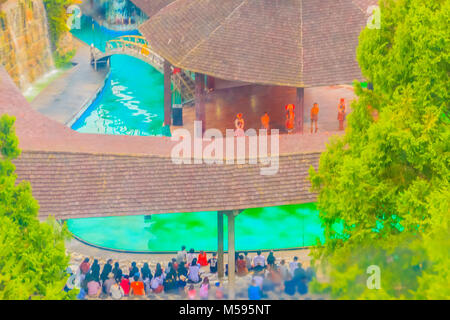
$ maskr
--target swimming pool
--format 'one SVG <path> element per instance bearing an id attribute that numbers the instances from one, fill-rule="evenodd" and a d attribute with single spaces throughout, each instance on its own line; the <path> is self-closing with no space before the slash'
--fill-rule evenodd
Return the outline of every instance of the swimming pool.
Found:
<path id="1" fill-rule="evenodd" d="M 75 131 L 90 133 L 136 135 L 163 135 L 162 127 L 163 119 L 163 76 L 154 68 L 135 58 L 122 55 L 118 55 L 111 58 L 111 73 L 105 87 L 93 103 L 72 126 Z M 217 212 L 185 213 L 152 215 L 150 221 L 143 216 L 132 216 L 91 218 L 67 220 L 67 224 L 70 231 L 81 240 L 93 245 L 108 249 L 138 252 L 155 252 L 176 251 L 183 245 L 198 250 L 217 251 Z M 320 223 L 319 215 L 314 203 L 244 210 L 236 219 L 236 250 L 248 250 L 303 247 L 316 244 L 317 239 L 323 240 L 323 230 Z M 106 41 L 124 34 L 110 31 L 95 24 L 93 28 L 91 19 L 84 18 L 81 29 L 73 34 L 89 44 L 94 43 L 99 49 L 103 49 Z"/>
<path id="2" fill-rule="evenodd" d="M 106 248 L 118 250 L 148 252 L 158 252 L 177 251 L 184 244 L 189 249 L 213 251 L 217 250 L 217 217 L 216 212 L 196 212 L 192 213 L 162 214 L 152 215 L 148 221 L 143 215 L 139 216 L 110 217 L 73 219 L 67 221 L 68 228 L 75 235 L 90 244 Z M 276 249 L 300 247 L 315 245 L 317 240 L 323 241 L 324 237 L 317 210 L 314 203 L 307 204 L 272 207 L 245 210 L 236 217 L 236 250 Z M 227 247 L 227 220 L 224 216 L 224 227 L 225 251 Z"/>
<path id="3" fill-rule="evenodd" d="M 150 65 L 134 57 L 123 55 L 113 55 L 111 59 L 111 71 L 105 86 L 95 100 L 82 115 L 72 126 L 74 130 L 85 133 L 154 136 L 168 135 L 167 130 L 163 130 L 164 108 L 164 92 L 163 75 Z M 136 31 L 128 32 L 120 32 L 112 31 L 100 26 L 89 18 L 82 17 L 81 29 L 72 31 L 76 37 L 88 44 L 94 44 L 98 49 L 103 50 L 107 41 L 126 34 L 140 34 Z"/>

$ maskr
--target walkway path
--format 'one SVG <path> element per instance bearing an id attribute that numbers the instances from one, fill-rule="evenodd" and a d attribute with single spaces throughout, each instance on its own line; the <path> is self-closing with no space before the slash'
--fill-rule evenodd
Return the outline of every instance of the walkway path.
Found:
<path id="1" fill-rule="evenodd" d="M 89 46 L 77 40 L 79 44 L 77 52 L 72 61 L 77 64 L 74 67 L 45 89 L 31 102 L 31 107 L 49 118 L 57 121 L 63 124 L 70 124 L 71 120 L 85 107 L 88 106 L 97 93 L 103 86 L 108 70 L 102 69 L 97 72 L 90 66 L 90 50 Z"/>

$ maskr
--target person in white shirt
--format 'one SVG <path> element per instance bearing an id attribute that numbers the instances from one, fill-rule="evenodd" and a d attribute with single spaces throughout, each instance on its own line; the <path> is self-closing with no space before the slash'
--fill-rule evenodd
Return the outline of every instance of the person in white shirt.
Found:
<path id="1" fill-rule="evenodd" d="M 298 267 L 298 258 L 296 255 L 293 260 L 293 262 L 290 262 L 289 267 L 291 275 L 294 276 L 295 269 L 299 268 Z"/>
<path id="2" fill-rule="evenodd" d="M 185 262 L 185 264 L 187 260 L 187 256 L 186 247 L 183 245 L 180 252 L 179 250 L 177 253 L 177 255 L 176 259 L 178 264 L 182 263 L 180 262 Z"/>
<path id="3" fill-rule="evenodd" d="M 289 276 L 289 271 L 285 263 L 285 259 L 281 260 L 279 268 L 279 271 L 283 279 L 283 280 L 287 280 Z"/>
<path id="4" fill-rule="evenodd" d="M 261 256 L 261 251 L 257 251 L 257 256 L 254 258 L 253 262 L 254 268 L 261 269 L 265 268 L 266 262 L 265 258 L 262 254 Z"/>
<path id="5" fill-rule="evenodd" d="M 188 254 L 187 252 L 187 259 L 186 263 L 189 267 L 190 266 L 194 258 L 196 258 L 195 256 L 194 249 L 190 249 L 189 252 Z"/>

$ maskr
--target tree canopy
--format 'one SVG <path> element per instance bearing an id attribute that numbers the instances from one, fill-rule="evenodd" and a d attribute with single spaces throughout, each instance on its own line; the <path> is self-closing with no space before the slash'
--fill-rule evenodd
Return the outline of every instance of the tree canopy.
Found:
<path id="1" fill-rule="evenodd" d="M 18 141 L 14 131 L 14 118 L 4 115 L 0 118 L 0 252 L 0 300 L 9 299 L 58 299 L 73 298 L 75 291 L 68 294 L 62 290 L 68 277 L 65 272 L 69 262 L 69 257 L 65 252 L 64 240 L 69 236 L 66 228 L 57 224 L 55 220 L 51 218 L 46 222 L 40 222 L 37 217 L 39 205 L 32 195 L 30 183 L 26 182 L 16 183 L 17 178 L 12 160 L 19 156 Z"/>
<path id="2" fill-rule="evenodd" d="M 314 257 L 320 260 L 330 277 L 328 283 L 316 283 L 314 288 L 327 291 L 336 298 L 450 298 L 450 261 L 449 190 L 450 166 L 449 147 L 450 143 L 449 114 L 449 42 L 450 0 L 380 0 L 381 24 L 380 29 L 365 28 L 360 35 L 357 56 L 363 75 L 373 84 L 373 90 L 363 89 L 359 83 L 353 84 L 358 97 L 352 104 L 352 112 L 348 117 L 348 126 L 343 137 L 333 139 L 321 157 L 318 170 L 310 169 L 310 177 L 314 191 L 318 191 L 318 207 L 325 231 L 326 242 L 314 250 Z M 371 290 L 366 287 L 366 268 L 371 265 L 378 265 L 381 271 L 381 290 Z"/>

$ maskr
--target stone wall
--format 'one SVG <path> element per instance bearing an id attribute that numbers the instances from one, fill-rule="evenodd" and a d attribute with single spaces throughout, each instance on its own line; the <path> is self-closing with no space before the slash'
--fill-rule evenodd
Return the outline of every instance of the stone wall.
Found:
<path id="1" fill-rule="evenodd" d="M 25 90 L 38 78 L 54 68 L 54 64 L 49 36 L 47 17 L 44 5 L 42 0 L 9 0 L 0 4 L 0 64 L 4 65 L 7 71 L 21 90 Z"/>

